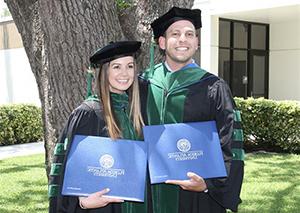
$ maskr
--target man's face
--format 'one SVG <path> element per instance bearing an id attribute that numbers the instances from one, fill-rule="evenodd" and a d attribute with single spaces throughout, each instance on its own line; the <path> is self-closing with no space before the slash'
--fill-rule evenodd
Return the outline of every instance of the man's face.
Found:
<path id="1" fill-rule="evenodd" d="M 196 51 L 198 47 L 198 39 L 196 33 L 195 27 L 190 21 L 186 20 L 175 21 L 165 32 L 165 37 L 161 36 L 159 39 L 159 45 L 161 49 L 165 50 L 166 56 L 166 60 L 169 65 L 175 64 L 183 66 L 191 62 L 192 58 Z"/>

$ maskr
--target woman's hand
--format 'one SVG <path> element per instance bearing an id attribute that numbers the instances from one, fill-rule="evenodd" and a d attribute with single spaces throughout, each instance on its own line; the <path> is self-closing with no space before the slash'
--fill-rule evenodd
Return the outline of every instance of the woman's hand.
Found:
<path id="1" fill-rule="evenodd" d="M 191 191 L 195 191 L 199 192 L 204 191 L 207 189 L 207 186 L 203 178 L 196 174 L 192 172 L 188 172 L 187 175 L 190 179 L 186 180 L 168 180 L 164 183 L 169 184 L 179 185 L 182 189 Z"/>
<path id="2" fill-rule="evenodd" d="M 109 192 L 109 190 L 108 188 L 101 191 L 97 192 L 96 192 L 92 194 L 87 197 L 79 197 L 79 204 L 82 209 L 88 209 L 104 207 L 110 203 L 117 203 L 124 202 L 124 200 L 116 198 L 103 197 L 102 195 L 103 195 Z"/>

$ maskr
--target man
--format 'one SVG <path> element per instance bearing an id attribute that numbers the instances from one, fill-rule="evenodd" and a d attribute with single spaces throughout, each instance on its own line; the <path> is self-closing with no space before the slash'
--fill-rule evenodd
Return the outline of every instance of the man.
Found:
<path id="1" fill-rule="evenodd" d="M 198 39 L 195 31 L 201 27 L 201 11 L 197 9 L 192 10 L 174 7 L 165 14 L 154 21 L 151 25 L 154 34 L 154 38 L 158 44 L 160 49 L 165 52 L 165 61 L 147 70 L 140 76 L 141 84 L 142 103 L 147 103 L 142 108 L 148 125 L 215 120 L 220 138 L 223 155 L 228 177 L 222 178 L 204 179 L 195 173 L 189 172 L 187 175 L 187 180 L 182 181 L 178 180 L 170 180 L 163 184 L 151 185 L 153 213 L 217 213 L 226 212 L 226 208 L 236 212 L 238 205 L 241 201 L 239 197 L 243 178 L 243 164 L 242 133 L 239 113 L 235 108 L 235 104 L 230 91 L 226 83 L 221 79 L 214 75 L 203 70 L 194 62 L 193 57 L 198 47 Z"/>

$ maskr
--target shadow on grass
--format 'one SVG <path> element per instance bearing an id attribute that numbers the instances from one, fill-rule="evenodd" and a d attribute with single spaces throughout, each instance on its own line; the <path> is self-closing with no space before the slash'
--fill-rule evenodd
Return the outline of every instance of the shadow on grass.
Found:
<path id="1" fill-rule="evenodd" d="M 266 186 L 265 190 L 258 189 L 256 194 L 247 198 L 249 199 L 244 199 L 241 208 L 241 213 L 248 212 L 281 213 L 285 212 L 294 213 L 298 213 L 300 208 L 300 193 L 299 184 L 300 177 L 299 166 L 300 160 L 292 155 L 281 154 L 279 155 L 266 153 L 266 154 L 253 154 L 248 155 L 245 164 L 245 170 L 247 170 L 247 164 L 253 164 L 251 171 L 246 172 L 244 179 L 244 183 L 253 186 Z M 268 187 L 274 186 L 274 189 Z M 248 193 L 252 193 L 249 190 Z"/>
<path id="2" fill-rule="evenodd" d="M 251 159 L 251 154 L 249 160 L 256 165 L 257 170 L 253 171 L 251 171 L 250 177 L 263 177 L 269 182 L 279 181 L 280 182 L 284 181 L 285 182 L 289 182 L 293 181 L 293 176 L 299 174 L 299 167 L 300 159 L 298 164 L 293 160 L 296 159 L 292 156 L 294 155 L 279 155 L 269 154 L 265 153 L 267 154 L 258 154 L 256 158 L 255 159 Z M 247 159 L 245 163 L 247 170 Z M 257 159 L 258 156 L 259 159 Z"/>
<path id="3" fill-rule="evenodd" d="M 1 183 L 4 189 L 8 193 L 3 193 L 3 191 L 0 191 L 0 213 L 32 213 L 30 212 L 38 213 L 43 213 L 47 212 L 48 208 L 47 185 L 47 181 L 46 172 L 44 168 L 43 156 L 28 156 L 28 157 L 5 159 L 4 161 L 0 161 L 0 173 L 5 175 L 10 181 L 5 181 L 4 179 L 0 179 L 2 181 Z M 7 183 L 13 184 L 11 186 L 5 185 Z"/>
<path id="4" fill-rule="evenodd" d="M 33 168 L 40 168 L 44 169 L 45 167 L 44 165 L 39 162 L 33 162 L 30 164 L 23 166 L 21 166 L 17 164 L 16 163 L 12 164 L 8 167 L 8 166 L 2 166 L 5 165 L 4 163 L 0 161 L 0 168 L 3 167 L 7 167 L 9 168 L 7 168 L 1 169 L 1 173 L 5 173 L 5 174 L 21 172 L 27 171 Z"/>
<path id="5" fill-rule="evenodd" d="M 273 198 L 273 202 L 272 206 L 276 207 L 273 209 L 277 211 L 275 212 L 283 212 L 289 208 L 288 212 L 299 212 L 300 207 L 299 202 L 300 204 L 300 196 L 297 196 L 296 199 L 293 199 L 293 205 L 290 204 L 292 203 L 287 204 L 284 200 L 284 198 L 288 197 L 293 193 L 294 193 L 296 187 L 299 186 L 299 181 L 293 180 L 295 181 L 290 182 L 291 184 L 291 186 L 287 187 L 287 188 L 276 193 L 274 197 Z M 291 207 L 287 207 L 288 204 Z"/>
<path id="6" fill-rule="evenodd" d="M 48 208 L 47 185 L 46 181 L 36 180 L 34 180 L 34 176 L 32 181 L 20 181 L 21 185 L 23 185 L 23 190 L 19 193 L 15 195 L 12 197 L 8 197 L 4 195 L 0 195 L 0 208 L 0 212 L 3 213 L 13 213 L 11 212 L 17 213 L 32 212 L 36 213 L 41 212 L 47 212 Z"/>
<path id="7" fill-rule="evenodd" d="M 14 209 L 13 211 L 5 209 L 1 207 L 0 208 L 0 212 L 3 213 L 13 213 L 11 212 L 16 213 L 24 213 L 24 211 L 22 210 L 18 210 Z"/>

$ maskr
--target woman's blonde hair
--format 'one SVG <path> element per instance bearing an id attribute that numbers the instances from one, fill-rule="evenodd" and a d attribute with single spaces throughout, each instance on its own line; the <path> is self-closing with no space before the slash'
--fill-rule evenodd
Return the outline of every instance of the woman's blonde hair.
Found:
<path id="1" fill-rule="evenodd" d="M 104 118 L 107 126 L 108 134 L 112 139 L 122 138 L 122 133 L 120 127 L 117 123 L 112 106 L 110 95 L 108 75 L 109 69 L 109 63 L 111 62 L 107 62 L 99 66 L 100 69 L 96 80 L 97 86 L 97 90 L 99 98 L 100 98 L 103 109 Z M 140 104 L 140 100 L 138 80 L 138 75 L 136 62 L 134 56 L 134 72 L 135 72 L 133 84 L 128 88 L 127 92 L 129 97 L 129 105 L 130 109 L 129 113 L 129 117 L 133 123 L 133 127 L 138 137 L 141 138 L 142 136 L 142 128 L 144 124 L 141 113 Z"/>

